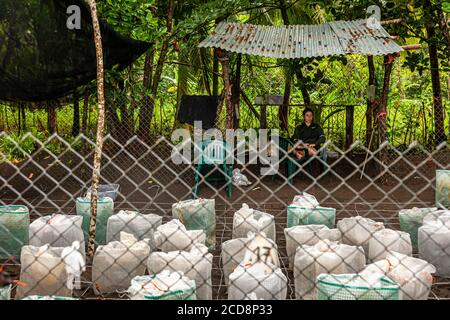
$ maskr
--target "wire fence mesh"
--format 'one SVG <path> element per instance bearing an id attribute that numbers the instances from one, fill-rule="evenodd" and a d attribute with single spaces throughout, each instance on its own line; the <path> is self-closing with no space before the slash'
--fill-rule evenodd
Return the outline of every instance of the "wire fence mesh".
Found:
<path id="1" fill-rule="evenodd" d="M 95 256 L 91 260 L 85 253 L 90 212 L 88 189 L 91 183 L 94 143 L 88 136 L 80 135 L 70 141 L 55 133 L 45 140 L 28 133 L 24 137 L 33 147 L 28 149 L 8 134 L 2 133 L 0 138 L 14 146 L 11 151 L 21 156 L 21 160 L 11 160 L 8 154 L 0 154 L 0 248 L 1 266 L 0 289 L 13 299 L 49 296 L 89 299 L 433 299 L 450 299 L 450 215 L 449 211 L 450 157 L 449 144 L 443 143 L 433 152 L 418 143 L 412 143 L 404 150 L 385 143 L 371 152 L 358 140 L 346 151 L 328 139 L 320 155 L 300 161 L 279 144 L 271 153 L 276 154 L 275 175 L 261 175 L 261 167 L 269 166 L 267 162 L 239 163 L 237 151 L 219 143 L 194 144 L 189 150 L 195 155 L 196 146 L 199 152 L 190 163 L 176 163 L 174 155 L 179 148 L 169 139 L 161 136 L 151 145 L 134 135 L 124 143 L 109 135 L 105 137 L 101 176 L 104 187 L 98 207 Z M 382 151 L 388 152 L 387 162 L 382 162 L 379 156 Z M 240 169 L 250 183 L 240 176 L 232 169 Z M 231 155 L 234 164 L 225 163 L 226 154 Z M 367 154 L 351 152 L 362 149 Z M 251 159 L 247 148 L 246 160 Z"/>

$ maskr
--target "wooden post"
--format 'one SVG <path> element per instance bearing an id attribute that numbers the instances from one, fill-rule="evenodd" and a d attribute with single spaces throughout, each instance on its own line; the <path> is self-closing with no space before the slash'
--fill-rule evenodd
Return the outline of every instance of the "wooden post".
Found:
<path id="1" fill-rule="evenodd" d="M 353 144 L 353 139 L 354 119 L 354 106 L 346 106 L 346 135 L 345 146 L 345 150 L 349 150 L 351 145 Z M 351 156 L 351 152 L 349 152 L 350 157 Z"/>
<path id="2" fill-rule="evenodd" d="M 266 129 L 267 127 L 267 106 L 265 105 L 261 105 L 260 108 L 260 127 L 262 129 Z"/>
<path id="3" fill-rule="evenodd" d="M 218 53 L 218 58 L 222 65 L 222 73 L 224 84 L 224 90 L 226 109 L 226 129 L 233 129 L 234 121 L 234 109 L 232 101 L 232 97 L 230 77 L 229 68 L 229 56 L 228 52 L 220 50 Z"/>

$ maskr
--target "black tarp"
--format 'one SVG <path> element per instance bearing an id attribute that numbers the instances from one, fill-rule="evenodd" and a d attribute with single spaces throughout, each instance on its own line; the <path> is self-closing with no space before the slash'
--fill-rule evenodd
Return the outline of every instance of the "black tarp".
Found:
<path id="1" fill-rule="evenodd" d="M 216 119 L 219 100 L 218 96 L 187 95 L 183 95 L 181 98 L 179 111 L 178 115 L 178 119 L 180 123 L 187 123 L 193 125 L 195 121 L 202 121 L 202 128 L 207 129 L 214 128 L 215 126 Z"/>
<path id="2" fill-rule="evenodd" d="M 87 83 L 96 78 L 96 59 L 91 17 L 89 9 L 83 0 L 0 0 L 0 100 L 19 101 L 42 101 L 56 99 L 70 94 L 78 87 Z M 116 65 L 123 69 L 150 48 L 150 44 L 132 40 L 120 35 L 102 21 L 101 26 L 105 68 L 108 69 Z M 81 10 L 81 29 L 69 30 L 66 25 L 70 14 L 65 13 L 70 5 L 78 5 Z"/>

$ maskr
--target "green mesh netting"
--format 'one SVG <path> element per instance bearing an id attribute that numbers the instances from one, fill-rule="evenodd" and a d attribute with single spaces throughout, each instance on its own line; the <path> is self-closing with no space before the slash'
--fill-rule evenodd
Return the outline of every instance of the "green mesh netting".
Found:
<path id="1" fill-rule="evenodd" d="M 13 255 L 17 261 L 20 257 L 20 254 L 22 246 L 28 244 L 29 236 L 29 226 L 30 222 L 29 211 L 27 207 L 19 205 L 12 205 L 8 206 L 0 206 L 0 259 L 8 259 Z"/>
<path id="2" fill-rule="evenodd" d="M 102 245 L 106 244 L 107 220 L 113 215 L 114 211 L 114 202 L 109 198 L 98 198 L 97 205 L 96 232 L 96 236 L 95 240 L 98 245 Z M 90 203 L 90 198 L 85 198 L 81 197 L 76 199 L 76 213 L 83 217 L 82 227 L 86 243 L 88 240 L 89 235 L 90 213 L 91 208 Z"/>
<path id="3" fill-rule="evenodd" d="M 377 284 L 369 286 L 368 284 L 364 285 L 365 281 L 358 274 L 341 274 L 337 275 L 331 274 L 322 274 L 317 277 L 317 295 L 318 300 L 398 300 L 400 288 L 396 283 L 386 276 L 381 277 Z M 363 285 L 356 285 L 356 283 L 360 283 Z"/>
<path id="4" fill-rule="evenodd" d="M 287 227 L 289 228 L 297 225 L 301 225 L 320 224 L 325 225 L 330 229 L 334 228 L 335 224 L 336 213 L 336 209 L 332 208 L 321 207 L 311 208 L 306 208 L 295 205 L 289 205 L 287 209 Z"/>

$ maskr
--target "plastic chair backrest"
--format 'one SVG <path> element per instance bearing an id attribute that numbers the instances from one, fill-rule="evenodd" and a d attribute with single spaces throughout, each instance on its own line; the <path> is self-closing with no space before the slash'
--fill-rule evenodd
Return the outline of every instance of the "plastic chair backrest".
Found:
<path id="1" fill-rule="evenodd" d="M 225 141 L 219 140 L 207 140 L 203 142 L 202 163 L 207 164 L 224 164 L 226 160 L 227 152 L 227 145 Z"/>

